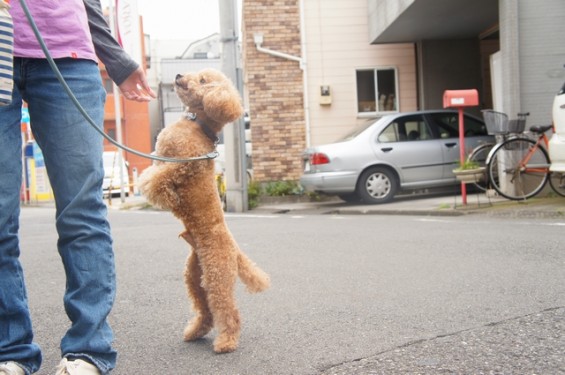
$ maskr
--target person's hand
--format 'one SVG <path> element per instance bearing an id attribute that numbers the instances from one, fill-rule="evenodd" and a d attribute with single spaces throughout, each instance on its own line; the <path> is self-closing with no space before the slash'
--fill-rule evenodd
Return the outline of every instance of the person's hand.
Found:
<path id="1" fill-rule="evenodd" d="M 154 98 L 158 97 L 149 86 L 146 76 L 142 68 L 138 67 L 129 77 L 118 86 L 120 90 L 126 99 L 141 102 L 147 102 Z"/>

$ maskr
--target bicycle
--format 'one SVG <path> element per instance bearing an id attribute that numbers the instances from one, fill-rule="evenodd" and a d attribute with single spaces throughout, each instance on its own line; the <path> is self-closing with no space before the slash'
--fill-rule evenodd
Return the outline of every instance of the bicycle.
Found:
<path id="1" fill-rule="evenodd" d="M 511 200 L 525 200 L 538 194 L 544 188 L 548 181 L 552 189 L 559 195 L 565 197 L 565 174 L 549 171 L 550 159 L 547 151 L 549 139 L 546 134 L 553 126 L 547 125 L 545 126 L 532 126 L 529 130 L 534 136 L 535 140 L 528 137 L 522 133 L 516 136 L 507 139 L 493 147 L 486 160 L 486 168 L 488 183 L 499 195 Z M 515 121 L 525 123 L 525 116 Z"/>
<path id="2" fill-rule="evenodd" d="M 491 110 L 482 110 L 488 134 L 501 136 L 505 139 L 518 133 L 522 133 L 525 127 L 526 118 L 530 113 L 518 113 L 518 119 L 509 121 L 508 116 L 504 113 Z M 497 144 L 493 142 L 486 142 L 479 145 L 472 150 L 468 157 L 469 161 L 473 162 L 480 167 L 484 167 L 484 176 L 474 182 L 474 186 L 485 193 L 490 189 L 487 170 L 487 159 L 491 151 Z"/>
<path id="3" fill-rule="evenodd" d="M 489 187 L 488 183 L 488 179 L 486 171 L 486 161 L 489 154 L 492 149 L 496 144 L 492 142 L 486 142 L 479 145 L 472 150 L 467 159 L 480 167 L 485 171 L 483 176 L 473 182 L 474 186 L 481 191 L 486 192 Z"/>

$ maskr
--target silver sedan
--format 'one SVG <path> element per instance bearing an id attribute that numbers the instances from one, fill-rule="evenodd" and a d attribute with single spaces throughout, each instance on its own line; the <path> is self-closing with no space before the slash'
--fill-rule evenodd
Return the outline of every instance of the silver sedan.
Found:
<path id="1" fill-rule="evenodd" d="M 304 171 L 299 183 L 307 190 L 337 195 L 345 201 L 360 201 L 370 204 L 390 202 L 399 190 L 437 187 L 459 184 L 452 171 L 459 164 L 459 127 L 458 112 L 454 110 L 435 110 L 393 114 L 369 121 L 335 143 L 308 148 L 304 153 Z M 494 138 L 488 134 L 484 121 L 466 113 L 464 118 L 465 150 L 467 154 L 475 147 L 484 142 L 494 142 Z"/>

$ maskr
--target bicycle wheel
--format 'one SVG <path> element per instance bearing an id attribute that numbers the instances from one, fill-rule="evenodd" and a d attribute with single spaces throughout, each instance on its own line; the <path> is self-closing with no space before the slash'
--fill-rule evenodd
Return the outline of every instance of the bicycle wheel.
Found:
<path id="1" fill-rule="evenodd" d="M 546 151 L 540 147 L 535 147 L 535 141 L 528 139 L 517 138 L 508 140 L 497 146 L 490 159 L 487 167 L 489 182 L 494 189 L 502 196 L 508 199 L 515 200 L 524 200 L 538 194 L 543 188 L 547 182 L 548 178 L 549 158 Z"/>
<path id="2" fill-rule="evenodd" d="M 494 146 L 494 143 L 486 143 L 474 148 L 468 158 L 468 160 L 475 162 L 481 167 L 486 167 L 486 163 L 487 157 L 489 153 Z M 488 187 L 488 178 L 487 173 L 485 168 L 484 176 L 474 183 L 474 186 L 482 191 L 486 191 Z"/>
<path id="3" fill-rule="evenodd" d="M 565 173 L 561 172 L 550 172 L 550 176 L 549 181 L 551 188 L 559 195 L 565 197 Z"/>

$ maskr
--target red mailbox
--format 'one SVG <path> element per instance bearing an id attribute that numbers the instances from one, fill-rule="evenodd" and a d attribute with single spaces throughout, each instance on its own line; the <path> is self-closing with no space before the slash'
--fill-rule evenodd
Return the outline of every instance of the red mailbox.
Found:
<path id="1" fill-rule="evenodd" d="M 461 164 L 463 164 L 465 160 L 464 124 L 463 108 L 466 107 L 477 106 L 479 103 L 477 89 L 469 89 L 465 90 L 448 90 L 444 91 L 443 102 L 443 108 L 458 108 L 459 116 L 459 137 L 460 159 Z M 467 204 L 466 193 L 466 188 L 465 183 L 461 183 L 462 198 L 463 204 Z"/>
<path id="2" fill-rule="evenodd" d="M 445 90 L 443 98 L 443 108 L 453 108 L 475 106 L 479 104 L 478 98 L 478 94 L 477 90 L 473 89 L 467 90 Z"/>

